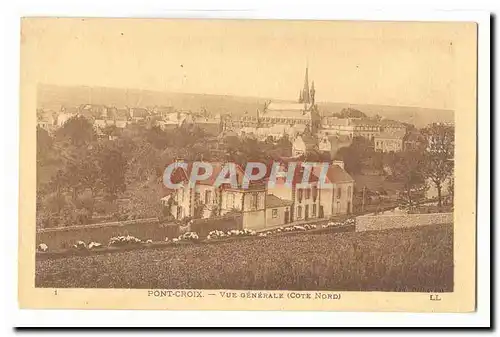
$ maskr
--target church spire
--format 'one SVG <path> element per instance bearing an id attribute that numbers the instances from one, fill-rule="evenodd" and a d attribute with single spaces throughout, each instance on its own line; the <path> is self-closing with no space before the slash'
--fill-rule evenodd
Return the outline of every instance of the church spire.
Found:
<path id="1" fill-rule="evenodd" d="M 310 95 L 310 101 L 312 102 L 310 102 L 313 106 L 315 103 L 315 89 L 314 82 L 313 80 L 311 84 Z"/>
<path id="2" fill-rule="evenodd" d="M 302 97 L 304 103 L 310 103 L 310 93 L 309 89 L 308 72 L 308 66 L 306 66 L 306 70 L 305 75 L 304 85 Z"/>

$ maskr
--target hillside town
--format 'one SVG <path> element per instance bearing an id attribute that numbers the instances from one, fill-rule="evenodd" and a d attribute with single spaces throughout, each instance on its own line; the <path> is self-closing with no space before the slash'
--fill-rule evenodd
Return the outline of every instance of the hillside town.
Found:
<path id="1" fill-rule="evenodd" d="M 38 129 L 50 140 L 65 137 L 72 143 L 78 137 L 67 133 L 83 130 L 70 130 L 68 125 L 78 120 L 91 126 L 89 142 L 119 143 L 125 139 L 147 138 L 147 142 L 162 151 L 156 152 L 163 162 L 154 161 L 155 167 L 141 167 L 142 154 L 152 150 L 144 144 L 125 165 L 129 171 L 136 166 L 140 173 L 122 180 L 121 185 L 129 184 L 134 187 L 104 189 L 105 194 L 111 192 L 113 203 L 123 202 L 129 204 L 129 209 L 140 208 L 130 196 L 142 180 L 141 173 L 156 169 L 156 178 L 160 177 L 162 169 L 170 162 L 181 161 L 188 163 L 188 168 L 177 174 L 183 187 L 174 191 L 164 187 L 149 193 L 146 203 L 150 206 L 153 199 L 160 205 L 162 215 L 175 221 L 188 221 L 193 219 L 219 217 L 234 213 L 242 214 L 243 227 L 259 230 L 290 224 L 306 223 L 372 210 L 378 211 L 385 207 L 402 206 L 403 199 L 413 207 L 416 202 L 438 198 L 440 206 L 451 201 L 443 198 L 452 196 L 452 175 L 434 177 L 407 177 L 405 170 L 417 168 L 420 163 L 409 163 L 405 153 L 428 152 L 435 148 L 434 140 L 428 131 L 452 130 L 454 125 L 444 124 L 430 125 L 427 130 L 419 130 L 410 124 L 388 119 L 381 116 L 367 116 L 363 112 L 347 107 L 339 112 L 324 112 L 317 101 L 314 81 L 309 82 L 309 71 L 306 67 L 303 87 L 296 102 L 267 101 L 260 109 L 240 115 L 213 114 L 205 109 L 196 112 L 183 110 L 173 106 L 117 107 L 103 104 L 83 103 L 77 106 L 62 106 L 58 112 L 40 108 L 37 112 Z M 254 184 L 247 188 L 214 187 L 212 176 L 193 185 L 189 183 L 190 170 L 195 159 L 208 162 L 215 168 L 213 175 L 220 171 L 225 163 L 232 162 L 237 166 L 238 180 L 245 175 L 244 165 L 260 151 L 262 160 L 279 162 L 285 172 L 291 161 L 302 167 L 293 178 L 291 186 L 279 185 L 269 188 L 265 183 Z M 314 168 L 309 178 L 310 188 L 301 188 L 303 163 L 320 162 L 329 164 L 326 176 L 332 187 L 324 188 L 318 185 L 319 171 Z M 77 223 L 88 223 L 96 214 L 95 204 L 99 193 L 92 191 L 91 209 L 86 208 L 86 215 Z M 69 183 L 67 190 L 72 191 L 74 204 L 85 190 L 94 190 L 90 185 L 73 186 Z M 56 212 L 59 219 L 65 202 L 61 201 Z M 42 190 L 49 189 L 54 180 L 49 178 Z M 43 227 L 53 226 L 45 218 L 40 220 Z M 179 137 L 189 138 L 184 145 Z M 191 139 L 203 144 L 190 144 Z M 87 173 L 83 173 L 84 179 L 90 179 Z M 54 219 L 54 211 L 48 218 Z M 453 161 L 452 153 L 447 160 Z"/>

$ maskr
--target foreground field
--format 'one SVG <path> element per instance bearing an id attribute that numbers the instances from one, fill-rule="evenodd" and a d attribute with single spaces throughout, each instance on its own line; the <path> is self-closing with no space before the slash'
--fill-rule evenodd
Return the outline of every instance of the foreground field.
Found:
<path id="1" fill-rule="evenodd" d="M 165 249 L 149 249 L 90 256 L 75 256 L 57 259 L 39 260 L 36 264 L 36 287 L 109 288 L 154 288 L 173 289 L 177 288 L 218 289 L 303 290 L 326 290 L 403 291 L 444 292 L 453 291 L 453 249 L 452 224 L 400 230 L 391 230 L 378 232 L 305 234 L 260 238 L 222 243 L 182 246 Z"/>

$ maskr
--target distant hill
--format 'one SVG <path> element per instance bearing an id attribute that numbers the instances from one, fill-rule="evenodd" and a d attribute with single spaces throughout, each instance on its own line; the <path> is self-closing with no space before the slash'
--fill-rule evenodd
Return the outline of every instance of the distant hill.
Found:
<path id="1" fill-rule="evenodd" d="M 272 98 L 264 98 L 203 94 L 161 92 L 157 91 L 132 89 L 77 86 L 61 86 L 41 84 L 38 88 L 37 107 L 57 111 L 63 106 L 75 106 L 85 103 L 102 104 L 120 107 L 143 107 L 159 105 L 171 106 L 183 110 L 200 111 L 204 109 L 214 114 L 221 113 L 228 113 L 234 115 L 241 115 L 247 113 L 253 116 L 258 108 L 262 109 L 265 102 Z M 383 117 L 414 124 L 418 127 L 434 122 L 452 122 L 454 117 L 453 111 L 412 107 L 406 107 L 344 103 L 318 102 L 321 115 L 328 115 L 339 112 L 344 108 L 351 108 L 359 110 L 370 116 L 377 114 Z"/>
<path id="2" fill-rule="evenodd" d="M 324 103 L 319 102 L 318 105 L 323 116 L 334 114 L 332 113 L 340 113 L 343 108 L 350 108 L 360 110 L 368 116 L 373 116 L 377 114 L 386 118 L 408 123 L 413 124 L 418 127 L 422 127 L 434 122 L 454 122 L 454 111 L 452 110 L 435 109 L 415 107 L 395 106 L 360 104 L 339 103 L 323 102 Z"/>

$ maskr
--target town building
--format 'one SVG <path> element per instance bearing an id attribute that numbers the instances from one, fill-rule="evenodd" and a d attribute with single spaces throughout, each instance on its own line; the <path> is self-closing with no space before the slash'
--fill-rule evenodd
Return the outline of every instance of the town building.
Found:
<path id="1" fill-rule="evenodd" d="M 353 124 L 351 123 L 349 118 L 327 117 L 323 117 L 321 120 L 321 130 L 318 132 L 322 135 L 327 136 L 347 136 L 351 138 L 354 136 L 354 130 L 355 128 Z"/>
<path id="2" fill-rule="evenodd" d="M 306 67 L 304 82 L 304 86 L 300 92 L 298 102 L 275 102 L 269 101 L 265 103 L 262 110 L 258 109 L 255 115 L 247 115 L 230 117 L 226 122 L 226 127 L 238 130 L 245 127 L 250 128 L 269 128 L 277 126 L 284 126 L 293 127 L 300 126 L 314 132 L 319 129 L 321 120 L 315 99 L 316 92 L 313 81 L 310 88 L 309 85 L 308 68 Z"/>
<path id="3" fill-rule="evenodd" d="M 326 116 L 321 119 L 321 128 L 319 131 L 319 136 L 347 136 L 351 138 L 358 137 L 362 137 L 373 142 L 375 137 L 383 133 L 395 133 L 406 132 L 406 126 L 399 122 L 387 119 L 382 119 L 380 120 L 372 118 L 341 118 L 329 116 Z"/>
<path id="4" fill-rule="evenodd" d="M 294 103 L 268 102 L 259 116 L 259 124 L 263 127 L 269 127 L 275 125 L 304 125 L 309 127 L 311 131 L 315 132 L 320 127 L 320 118 L 315 99 L 315 93 L 314 80 L 309 87 L 308 68 L 306 67 L 304 82 L 304 87 L 300 92 L 298 102 Z"/>
<path id="5" fill-rule="evenodd" d="M 399 152 L 403 151 L 403 144 L 405 133 L 401 132 L 382 132 L 374 137 L 374 147 L 376 151 L 387 152 Z"/>
<path id="6" fill-rule="evenodd" d="M 148 109 L 140 107 L 129 107 L 128 110 L 129 110 L 129 114 L 132 120 L 135 121 L 141 121 L 147 119 L 151 114 L 149 110 L 148 112 Z"/>
<path id="7" fill-rule="evenodd" d="M 56 125 L 57 127 L 61 127 L 63 126 L 65 122 L 74 117 L 77 116 L 77 112 L 74 112 L 63 107 L 61 111 L 62 112 L 58 114 L 56 120 Z"/>
<path id="8" fill-rule="evenodd" d="M 369 141 L 373 141 L 375 136 L 379 135 L 381 132 L 381 122 L 375 119 L 363 118 L 357 119 L 351 119 L 350 121 L 353 127 L 353 137 L 362 137 L 369 140 Z"/>
<path id="9" fill-rule="evenodd" d="M 318 146 L 319 152 L 327 156 L 327 158 L 334 159 L 337 153 L 341 148 L 350 146 L 352 142 L 352 138 L 348 136 L 342 135 L 332 136 L 328 136 L 322 135 L 324 136 L 320 136 Z"/>
<path id="10" fill-rule="evenodd" d="M 302 134 L 304 135 L 298 136 L 293 140 L 292 145 L 292 156 L 295 157 L 303 156 L 307 154 L 315 151 L 318 150 L 318 142 L 316 138 L 312 136 L 307 134 Z"/>
<path id="11" fill-rule="evenodd" d="M 56 123 L 57 121 L 57 114 L 53 111 L 51 110 L 37 109 L 37 126 L 45 130 L 50 133 L 54 131 L 57 125 Z"/>
<path id="12" fill-rule="evenodd" d="M 190 120 L 191 125 L 200 128 L 208 136 L 216 137 L 222 132 L 223 128 L 222 119 L 220 115 L 217 115 L 213 117 L 207 116 L 196 116 Z"/>
<path id="13" fill-rule="evenodd" d="M 78 114 L 85 117 L 89 119 L 93 119 L 106 118 L 108 114 L 109 107 L 105 105 L 99 104 L 81 104 L 78 108 Z"/>
<path id="14" fill-rule="evenodd" d="M 343 161 L 332 161 L 332 163 L 329 167 L 326 173 L 326 184 L 333 184 L 332 188 L 325 188 L 320 190 L 320 208 L 324 217 L 329 217 L 344 214 L 349 214 L 353 212 L 354 179 L 345 171 Z M 319 177 L 321 173 L 320 169 L 318 167 L 312 172 Z"/>
<path id="15" fill-rule="evenodd" d="M 427 139 L 417 130 L 409 130 L 404 137 L 403 142 L 403 146 L 405 151 L 413 151 L 421 149 L 425 149 L 427 145 Z"/>
<path id="16" fill-rule="evenodd" d="M 259 230 L 294 223 L 311 222 L 334 216 L 351 213 L 353 196 L 354 180 L 343 168 L 343 162 L 332 162 L 328 167 L 324 181 L 331 186 L 322 186 L 319 180 L 322 176 L 322 168 L 313 166 L 309 175 L 305 175 L 303 163 L 284 159 L 280 165 L 275 184 L 268 183 L 271 167 L 268 167 L 268 173 L 261 181 L 251 182 L 248 188 L 243 188 L 242 183 L 245 173 L 243 169 L 235 164 L 236 168 L 238 188 L 223 183 L 220 187 L 215 186 L 216 179 L 223 169 L 224 163 L 211 163 L 213 171 L 209 178 L 197 182 L 194 186 L 189 184 L 189 178 L 194 165 L 188 163 L 187 168 L 177 168 L 172 174 L 172 182 L 181 184 L 180 188 L 171 190 L 160 200 L 175 219 L 196 218 L 208 218 L 220 216 L 235 212 L 242 214 L 243 228 Z M 297 165 L 289 185 L 287 182 L 287 176 L 286 172 L 293 161 Z"/>
<path id="17" fill-rule="evenodd" d="M 192 218 L 204 218 L 223 215 L 233 212 L 241 212 L 243 216 L 243 224 L 244 228 L 256 228 L 265 225 L 265 200 L 266 192 L 265 187 L 262 183 L 256 182 L 252 182 L 247 189 L 242 187 L 244 172 L 240 166 L 235 164 L 236 170 L 238 188 L 226 184 L 216 187 L 215 183 L 224 166 L 224 163 L 210 163 L 213 169 L 212 173 L 209 178 L 199 181 L 192 187 L 189 183 L 189 178 L 193 167 L 192 163 L 188 163 L 187 169 L 178 167 L 172 174 L 172 182 L 181 184 L 182 187 L 172 191 L 172 193 L 162 199 L 163 204 L 170 207 L 170 211 L 175 219 Z"/>

